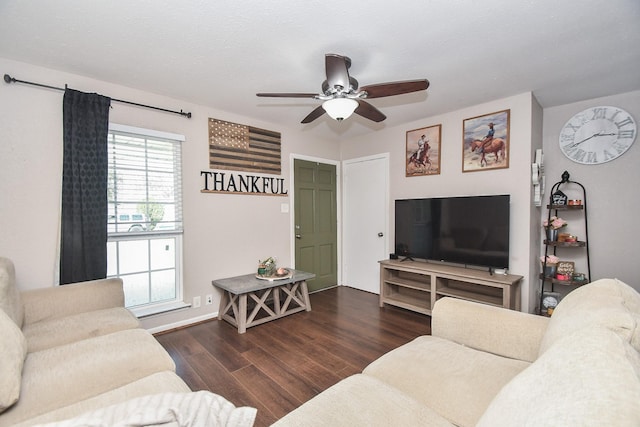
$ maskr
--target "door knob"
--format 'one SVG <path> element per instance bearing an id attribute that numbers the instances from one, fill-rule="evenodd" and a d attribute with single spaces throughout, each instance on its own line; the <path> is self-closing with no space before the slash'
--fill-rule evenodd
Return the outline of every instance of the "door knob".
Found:
<path id="1" fill-rule="evenodd" d="M 378 235 L 378 237 L 382 237 L 385 235 L 381 232 L 379 232 Z"/>
<path id="2" fill-rule="evenodd" d="M 301 239 L 301 235 L 300 234 L 296 234 L 295 237 L 297 239 Z"/>

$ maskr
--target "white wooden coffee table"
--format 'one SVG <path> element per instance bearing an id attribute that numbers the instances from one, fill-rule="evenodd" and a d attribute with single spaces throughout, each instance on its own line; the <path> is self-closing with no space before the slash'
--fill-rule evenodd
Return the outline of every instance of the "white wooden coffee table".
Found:
<path id="1" fill-rule="evenodd" d="M 277 319 L 303 310 L 311 311 L 308 288 L 306 281 L 315 277 L 315 274 L 289 268 L 292 276 L 284 279 L 276 279 L 266 280 L 257 278 L 255 274 L 251 274 L 215 280 L 212 281 L 212 285 L 222 290 L 222 295 L 219 307 L 218 320 L 225 320 L 238 328 L 238 333 L 245 333 L 247 328 Z M 248 314 L 248 302 L 255 303 Z"/>

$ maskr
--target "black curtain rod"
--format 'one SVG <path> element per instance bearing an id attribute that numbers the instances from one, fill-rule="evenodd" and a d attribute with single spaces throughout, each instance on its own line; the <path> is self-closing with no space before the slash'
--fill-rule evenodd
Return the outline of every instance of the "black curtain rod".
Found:
<path id="1" fill-rule="evenodd" d="M 175 111 L 153 106 L 147 105 L 119 99 L 111 98 L 111 100 L 117 102 L 136 106 L 146 108 L 157 110 L 180 115 L 191 119 L 192 114 L 191 112 Z M 7 74 L 4 74 L 4 81 L 7 83 L 21 83 L 41 87 L 62 91 L 66 91 L 67 85 L 63 88 L 32 82 L 20 80 L 14 78 Z"/>

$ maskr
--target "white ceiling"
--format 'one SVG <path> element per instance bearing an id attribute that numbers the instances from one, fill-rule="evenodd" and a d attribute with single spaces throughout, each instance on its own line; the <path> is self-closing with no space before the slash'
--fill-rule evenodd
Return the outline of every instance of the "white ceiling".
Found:
<path id="1" fill-rule="evenodd" d="M 0 0 L 0 56 L 148 91 L 285 126 L 302 128 L 329 139 L 350 137 L 531 90 L 544 108 L 552 106 L 640 89 L 640 0 L 413 0 L 391 1 L 373 0 L 90 0 Z M 387 121 L 377 124 L 356 116 L 338 124 L 325 115 L 308 126 L 299 123 L 320 101 L 309 99 L 256 98 L 256 92 L 319 92 L 324 78 L 324 53 L 344 54 L 352 59 L 351 75 L 363 85 L 401 80 L 426 78 L 432 83 L 427 92 L 375 99 L 369 101 L 387 115 Z M 61 86 L 66 82 L 41 82 Z M 181 109 L 179 103 L 164 108 Z"/>

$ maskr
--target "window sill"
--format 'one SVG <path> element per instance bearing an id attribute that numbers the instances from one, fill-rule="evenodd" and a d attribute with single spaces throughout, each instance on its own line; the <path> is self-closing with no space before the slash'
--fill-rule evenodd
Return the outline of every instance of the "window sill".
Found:
<path id="1" fill-rule="evenodd" d="M 191 307 L 191 304 L 186 303 L 182 301 L 176 301 L 174 302 L 154 305 L 134 308 L 128 309 L 139 319 L 145 318 L 157 315 L 189 308 Z"/>

